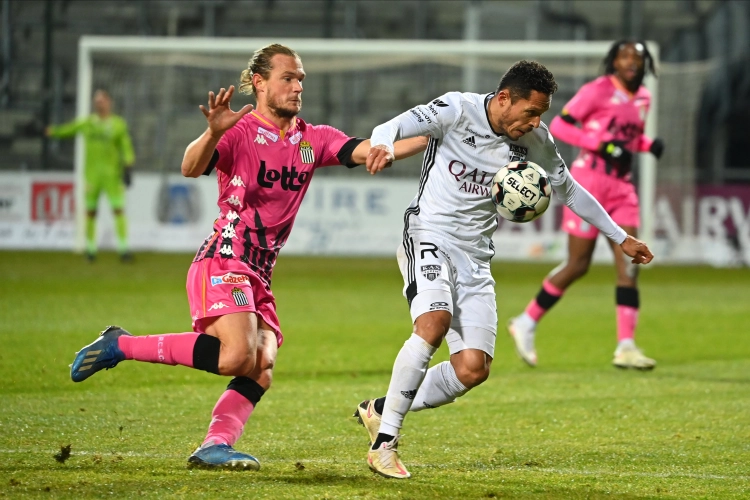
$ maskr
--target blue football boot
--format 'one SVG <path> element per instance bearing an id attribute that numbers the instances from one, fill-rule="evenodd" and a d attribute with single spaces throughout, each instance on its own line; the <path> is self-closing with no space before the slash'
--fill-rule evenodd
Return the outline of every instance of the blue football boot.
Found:
<path id="1" fill-rule="evenodd" d="M 260 464 L 258 460 L 251 455 L 236 451 L 233 447 L 227 444 L 214 444 L 212 440 L 197 449 L 193 453 L 188 460 L 188 467 L 193 468 L 215 469 L 224 468 L 229 468 L 243 470 L 259 470 Z"/>
<path id="2" fill-rule="evenodd" d="M 71 366 L 71 379 L 75 382 L 83 381 L 95 373 L 103 369 L 109 369 L 114 367 L 121 361 L 125 360 L 125 354 L 119 349 L 118 342 L 119 337 L 125 335 L 131 336 L 131 334 L 117 326 L 108 326 L 94 342 L 84 347 L 77 353 L 74 361 Z"/>

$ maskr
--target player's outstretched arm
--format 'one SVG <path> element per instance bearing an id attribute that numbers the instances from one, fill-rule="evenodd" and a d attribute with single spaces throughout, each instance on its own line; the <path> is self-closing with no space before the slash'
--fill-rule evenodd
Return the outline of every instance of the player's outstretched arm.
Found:
<path id="1" fill-rule="evenodd" d="M 391 166 L 392 161 L 407 158 L 422 152 L 426 149 L 429 137 L 423 136 L 411 138 L 398 141 L 394 143 L 393 159 L 386 162 L 378 162 L 375 168 L 368 164 L 368 158 L 372 164 L 374 159 L 369 157 L 370 154 L 374 148 L 372 148 L 370 139 L 366 140 L 359 144 L 352 154 L 352 160 L 358 164 L 365 164 L 368 171 L 373 175 L 383 169 Z"/>
<path id="2" fill-rule="evenodd" d="M 651 262 L 653 258 L 653 255 L 645 243 L 637 239 L 632 236 L 628 235 L 624 241 L 620 245 L 625 254 L 632 258 L 632 264 L 647 264 Z"/>
<path id="3" fill-rule="evenodd" d="M 186 177 L 198 177 L 205 172 L 216 146 L 224 133 L 236 124 L 242 117 L 254 108 L 249 104 L 236 112 L 231 110 L 230 105 L 231 98 L 234 92 L 234 86 L 230 86 L 228 90 L 222 88 L 216 96 L 211 90 L 208 95 L 208 107 L 200 106 L 201 111 L 206 118 L 208 125 L 207 130 L 186 148 L 181 168 L 182 174 Z"/>

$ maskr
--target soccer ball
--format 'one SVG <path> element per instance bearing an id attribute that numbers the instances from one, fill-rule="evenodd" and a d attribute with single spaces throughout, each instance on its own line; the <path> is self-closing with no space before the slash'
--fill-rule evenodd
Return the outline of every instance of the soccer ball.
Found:
<path id="1" fill-rule="evenodd" d="M 521 223 L 532 221 L 542 215 L 548 207 L 552 190 L 547 174 L 539 165 L 529 161 L 514 161 L 503 167 L 493 176 L 491 191 L 491 197 L 500 216 L 509 221 Z"/>

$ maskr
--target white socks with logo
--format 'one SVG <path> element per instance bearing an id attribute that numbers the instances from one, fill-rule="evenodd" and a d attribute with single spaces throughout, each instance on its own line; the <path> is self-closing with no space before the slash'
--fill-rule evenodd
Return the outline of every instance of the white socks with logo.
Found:
<path id="1" fill-rule="evenodd" d="M 381 421 L 380 433 L 397 436 L 402 425 L 405 414 L 410 410 L 426 373 L 429 363 L 437 349 L 416 334 L 412 334 L 401 349 L 395 360 Z"/>
<path id="2" fill-rule="evenodd" d="M 429 408 L 436 408 L 453 402 L 459 397 L 465 394 L 469 389 L 464 386 L 459 380 L 452 365 L 449 361 L 444 361 L 434 366 L 428 370 L 424 380 L 418 391 L 410 410 L 414 412 Z"/>

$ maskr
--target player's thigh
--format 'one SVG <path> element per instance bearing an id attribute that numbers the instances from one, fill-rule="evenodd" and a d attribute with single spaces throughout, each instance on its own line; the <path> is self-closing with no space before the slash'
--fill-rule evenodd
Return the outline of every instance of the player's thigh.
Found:
<path id="1" fill-rule="evenodd" d="M 570 171 L 578 183 L 596 199 L 602 204 L 602 199 L 606 197 L 606 188 L 602 183 L 606 176 L 598 171 L 586 168 L 576 168 Z M 598 234 L 598 229 L 580 217 L 567 206 L 563 206 L 562 230 L 568 234 L 582 238 L 595 240 Z"/>
<path id="2" fill-rule="evenodd" d="M 620 226 L 624 228 L 629 227 L 636 231 L 640 224 L 640 216 L 639 201 L 635 186 L 630 181 L 617 178 L 608 179 L 607 199 L 602 204 L 615 222 Z"/>
<path id="3" fill-rule="evenodd" d="M 495 284 L 490 268 L 490 262 L 478 259 L 464 252 L 456 258 L 458 266 L 455 304 L 451 328 L 446 336 L 446 340 L 451 355 L 467 349 L 474 349 L 487 353 L 490 357 L 494 356 L 498 317 Z"/>
<path id="4" fill-rule="evenodd" d="M 96 211 L 100 195 L 103 189 L 103 184 L 100 178 L 88 178 L 85 182 L 85 186 L 84 201 L 86 210 L 90 212 Z"/>
<path id="5" fill-rule="evenodd" d="M 103 188 L 109 201 L 110 205 L 113 210 L 122 210 L 125 205 L 125 186 L 120 178 L 109 177 L 104 180 Z"/>
<path id="6" fill-rule="evenodd" d="M 413 323 L 420 316 L 426 313 L 438 311 L 444 311 L 453 316 L 455 282 L 456 276 L 455 267 L 452 261 L 449 245 L 440 238 L 434 235 L 418 232 L 413 232 L 403 241 L 398 250 L 398 264 L 404 280 L 403 294 L 407 298 Z"/>
<path id="7" fill-rule="evenodd" d="M 207 318 L 203 321 L 205 333 L 218 338 L 221 342 L 222 355 L 237 356 L 241 358 L 254 357 L 258 346 L 258 318 L 254 312 L 236 312 L 228 314 Z"/>

